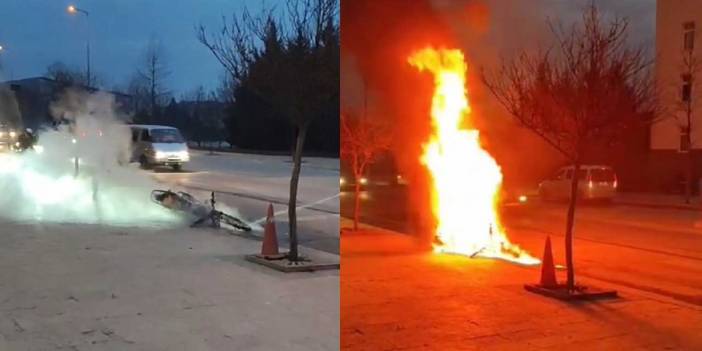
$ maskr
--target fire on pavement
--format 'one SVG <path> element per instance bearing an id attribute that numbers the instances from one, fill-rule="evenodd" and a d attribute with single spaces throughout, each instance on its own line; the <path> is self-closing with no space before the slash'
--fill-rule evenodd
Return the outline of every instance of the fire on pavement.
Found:
<path id="1" fill-rule="evenodd" d="M 471 110 L 467 97 L 465 79 L 467 65 L 461 50 L 427 48 L 413 53 L 408 59 L 409 64 L 421 71 L 428 71 L 433 75 L 435 86 L 431 110 L 433 133 L 425 145 L 421 161 L 428 169 L 432 177 L 432 210 L 438 224 L 436 231 L 437 241 L 433 250 L 438 253 L 452 253 L 501 259 L 524 265 L 537 265 L 541 261 L 510 242 L 500 222 L 496 207 L 502 180 L 501 169 L 492 156 L 480 144 L 479 131 L 471 127 Z"/>

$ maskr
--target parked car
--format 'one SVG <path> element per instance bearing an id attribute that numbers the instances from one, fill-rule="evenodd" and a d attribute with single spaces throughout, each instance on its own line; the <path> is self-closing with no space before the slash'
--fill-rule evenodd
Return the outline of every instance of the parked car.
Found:
<path id="1" fill-rule="evenodd" d="M 129 125 L 132 134 L 131 157 L 131 162 L 139 162 L 142 168 L 149 168 L 155 166 L 167 166 L 171 167 L 175 170 L 180 170 L 185 163 L 189 162 L 190 158 L 188 147 L 186 142 L 177 128 L 167 126 L 151 125 Z"/>
<path id="2" fill-rule="evenodd" d="M 581 165 L 579 171 L 578 198 L 586 200 L 608 200 L 614 197 L 618 184 L 616 173 L 611 167 L 599 165 Z M 568 166 L 562 168 L 551 178 L 542 181 L 539 185 L 539 195 L 542 199 L 555 200 L 570 199 L 571 182 L 574 171 L 574 166 Z"/>

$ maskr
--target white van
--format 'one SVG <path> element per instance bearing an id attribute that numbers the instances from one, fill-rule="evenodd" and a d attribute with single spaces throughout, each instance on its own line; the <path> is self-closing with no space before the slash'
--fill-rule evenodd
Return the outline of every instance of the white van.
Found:
<path id="1" fill-rule="evenodd" d="M 599 165 L 581 165 L 579 171 L 578 194 L 578 199 L 591 200 L 610 200 L 615 196 L 618 183 L 616 174 L 611 167 Z M 568 166 L 560 169 L 552 178 L 542 181 L 539 185 L 539 194 L 542 199 L 570 199 L 571 180 L 573 176 L 574 170 L 574 166 Z"/>
<path id="2" fill-rule="evenodd" d="M 189 150 L 186 142 L 178 129 L 173 127 L 156 125 L 129 125 L 131 132 L 131 162 L 139 162 L 142 168 L 149 168 L 155 166 L 167 166 L 171 167 L 175 170 L 180 170 L 184 164 L 190 160 Z"/>

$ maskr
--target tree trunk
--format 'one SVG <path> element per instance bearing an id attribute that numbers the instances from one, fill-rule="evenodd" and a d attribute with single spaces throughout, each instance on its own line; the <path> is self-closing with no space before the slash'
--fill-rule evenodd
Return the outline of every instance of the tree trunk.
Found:
<path id="1" fill-rule="evenodd" d="M 299 259 L 298 254 L 297 226 L 296 209 L 296 204 L 297 192 L 301 167 L 302 152 L 307 130 L 307 124 L 303 124 L 299 129 L 297 135 L 295 147 L 293 155 L 293 168 L 290 185 L 289 205 L 288 205 L 290 246 L 288 258 L 292 261 L 296 261 Z"/>
<path id="2" fill-rule="evenodd" d="M 575 214 L 578 192 L 578 186 L 580 165 L 579 162 L 575 162 L 573 175 L 571 181 L 570 198 L 567 216 L 565 243 L 567 274 L 567 287 L 569 292 L 574 291 L 575 283 L 575 279 L 573 259 L 573 231 Z"/>
<path id="3" fill-rule="evenodd" d="M 295 156 L 297 141 L 299 134 L 299 128 L 292 128 L 292 139 L 290 140 L 294 140 L 296 141 L 295 143 L 291 143 L 291 150 L 292 160 L 294 163 L 295 157 Z"/>
<path id="4" fill-rule="evenodd" d="M 690 205 L 692 190 L 692 162 L 691 151 L 688 151 L 687 154 L 686 159 L 685 182 L 685 203 Z"/>
<path id="5" fill-rule="evenodd" d="M 354 198 L 354 231 L 358 231 L 358 226 L 360 214 L 360 190 L 361 192 L 360 176 L 356 176 Z"/>

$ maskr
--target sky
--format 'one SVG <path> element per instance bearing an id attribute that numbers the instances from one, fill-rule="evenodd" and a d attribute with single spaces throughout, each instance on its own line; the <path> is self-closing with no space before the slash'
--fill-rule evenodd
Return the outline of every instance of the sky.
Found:
<path id="1" fill-rule="evenodd" d="M 0 45 L 3 49 L 0 53 L 0 80 L 25 78 L 44 75 L 47 67 L 56 60 L 81 70 L 85 71 L 85 55 L 86 31 L 89 27 L 91 44 L 91 70 L 105 81 L 106 87 L 125 86 L 129 78 L 138 67 L 146 46 L 152 37 L 161 41 L 171 75 L 167 79 L 168 85 L 176 97 L 193 90 L 199 85 L 211 90 L 217 87 L 223 71 L 219 63 L 209 51 L 197 40 L 194 27 L 201 23 L 212 30 L 219 30 L 223 22 L 222 16 L 229 18 L 246 7 L 253 13 L 272 6 L 281 9 L 285 7 L 284 0 L 47 0 L 0 0 Z M 65 10 L 70 3 L 89 12 L 89 24 L 84 16 L 71 15 Z"/>

